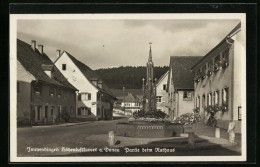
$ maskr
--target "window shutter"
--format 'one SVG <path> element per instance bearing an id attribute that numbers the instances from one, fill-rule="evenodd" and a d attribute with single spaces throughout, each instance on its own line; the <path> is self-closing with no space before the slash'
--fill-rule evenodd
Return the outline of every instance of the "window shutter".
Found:
<path id="1" fill-rule="evenodd" d="M 209 100 L 210 100 L 209 97 L 209 92 L 207 95 L 207 106 L 209 106 L 210 105 Z"/>
<path id="2" fill-rule="evenodd" d="M 224 89 L 222 89 L 222 97 L 221 95 L 222 99 L 222 104 L 224 101 Z"/>
<path id="3" fill-rule="evenodd" d="M 91 100 L 91 93 L 89 93 L 88 96 L 88 100 Z"/>
<path id="4" fill-rule="evenodd" d="M 88 115 L 91 115 L 91 108 L 88 108 Z"/>
<path id="5" fill-rule="evenodd" d="M 200 107 L 200 96 L 198 96 L 198 107 Z"/>

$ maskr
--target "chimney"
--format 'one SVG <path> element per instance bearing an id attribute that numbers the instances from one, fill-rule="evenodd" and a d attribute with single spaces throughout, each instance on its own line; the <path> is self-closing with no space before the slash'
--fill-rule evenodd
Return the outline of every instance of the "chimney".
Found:
<path id="1" fill-rule="evenodd" d="M 57 57 L 60 57 L 61 51 L 62 50 L 57 50 Z"/>
<path id="2" fill-rule="evenodd" d="M 38 45 L 38 51 L 41 53 L 39 54 L 43 54 L 43 45 Z"/>
<path id="3" fill-rule="evenodd" d="M 35 51 L 36 47 L 36 41 L 35 40 L 31 40 L 31 46 L 34 51 Z"/>

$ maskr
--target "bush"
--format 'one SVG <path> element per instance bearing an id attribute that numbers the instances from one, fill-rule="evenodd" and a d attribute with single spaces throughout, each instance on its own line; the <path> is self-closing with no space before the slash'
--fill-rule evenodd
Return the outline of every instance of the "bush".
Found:
<path id="1" fill-rule="evenodd" d="M 145 118 L 152 118 L 159 119 L 163 119 L 169 116 L 164 112 L 159 110 L 150 112 L 145 112 L 144 110 L 140 110 L 138 111 L 133 113 L 133 117 L 136 119 L 144 117 Z"/>
<path id="2" fill-rule="evenodd" d="M 214 127 L 216 127 L 217 123 L 217 120 L 215 118 L 213 113 L 211 113 L 209 118 L 207 122 L 207 125 Z"/>
<path id="3" fill-rule="evenodd" d="M 199 121 L 200 119 L 200 115 L 197 113 L 188 113 L 180 115 L 177 119 L 172 122 L 177 123 L 179 123 L 185 125 L 187 125 L 195 123 Z"/>

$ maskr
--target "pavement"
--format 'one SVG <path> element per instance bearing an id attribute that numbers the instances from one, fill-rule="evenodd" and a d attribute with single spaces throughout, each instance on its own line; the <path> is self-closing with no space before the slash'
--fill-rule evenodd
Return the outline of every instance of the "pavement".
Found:
<path id="1" fill-rule="evenodd" d="M 167 156 L 190 155 L 241 155 L 241 135 L 236 134 L 236 143 L 229 143 L 228 138 L 228 134 L 225 129 L 221 129 L 221 134 L 219 139 L 215 138 L 215 128 L 198 123 L 191 126 L 196 135 L 195 140 L 195 144 L 193 145 L 188 144 L 188 135 L 183 133 L 181 137 L 157 138 L 135 138 L 131 137 L 115 136 L 115 145 L 111 147 L 108 144 L 108 131 L 115 131 L 117 122 L 127 122 L 128 118 L 121 117 L 117 117 L 113 120 L 105 121 L 105 120 L 89 122 L 67 123 L 56 125 L 42 126 L 22 128 L 18 128 L 17 133 L 17 156 L 62 156 L 66 155 L 77 156 L 91 156 L 100 155 L 104 156 L 125 155 L 156 155 L 160 156 L 166 154 L 155 152 L 155 148 L 174 148 L 176 151 L 167 154 Z M 28 151 L 28 148 L 43 148 L 52 149 L 57 148 L 61 150 L 63 148 L 82 148 L 113 148 L 121 151 L 109 154 L 106 154 L 98 152 L 85 152 L 75 153 L 67 151 L 64 152 L 60 151 L 56 152 L 40 151 Z M 154 149 L 153 152 L 125 153 L 126 148 L 132 149 L 137 148 L 141 149 L 148 148 Z"/>

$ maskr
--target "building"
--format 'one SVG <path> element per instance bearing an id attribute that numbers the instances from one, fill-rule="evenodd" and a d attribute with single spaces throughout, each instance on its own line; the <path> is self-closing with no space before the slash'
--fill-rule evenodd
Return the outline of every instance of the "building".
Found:
<path id="1" fill-rule="evenodd" d="M 156 82 L 156 94 L 157 106 L 156 104 L 157 110 L 160 110 L 164 112 L 168 115 L 169 115 L 168 110 L 168 108 L 166 107 L 168 104 L 168 100 L 167 83 L 169 70 L 163 74 Z"/>
<path id="2" fill-rule="evenodd" d="M 141 105 L 142 99 L 136 95 L 133 94 L 129 92 L 128 93 L 125 97 L 118 97 L 122 103 L 121 104 L 121 108 L 125 111 L 125 115 L 131 115 L 135 112 L 140 110 L 142 106 Z"/>
<path id="3" fill-rule="evenodd" d="M 197 108 L 202 116 L 206 122 L 213 110 L 217 121 L 217 126 L 228 129 L 229 122 L 233 121 L 237 123 L 236 132 L 240 132 L 241 122 L 241 114 L 242 106 L 241 96 L 243 91 L 245 91 L 242 86 L 242 82 L 246 82 L 242 80 L 243 72 L 243 64 L 245 56 L 245 43 L 244 30 L 241 29 L 241 22 L 218 44 L 210 51 L 198 62 L 191 68 L 194 73 L 195 84 L 194 84 L 196 101 L 195 102 L 195 108 Z"/>
<path id="4" fill-rule="evenodd" d="M 169 118 L 172 120 L 176 119 L 179 116 L 185 113 L 189 113 L 193 112 L 194 106 L 194 77 L 192 71 L 190 70 L 193 65 L 203 57 L 195 56 L 171 56 L 170 59 L 169 70 L 167 84 L 168 100 L 168 104 L 167 106 L 169 110 Z"/>
<path id="5" fill-rule="evenodd" d="M 113 119 L 113 104 L 116 99 L 109 90 L 108 88 L 98 75 L 91 69 L 86 65 L 78 60 L 70 54 L 64 50 L 61 54 L 59 50 L 58 51 L 59 56 L 55 62 L 54 62 L 56 66 L 72 85 L 78 89 L 76 101 L 76 109 L 77 107 L 76 117 L 78 120 L 101 119 Z"/>
<path id="6" fill-rule="evenodd" d="M 75 118 L 75 105 L 76 107 L 75 98 L 75 92 L 77 89 L 70 84 L 67 80 L 61 73 L 54 65 L 47 55 L 43 51 L 43 46 L 38 44 L 38 50 L 36 47 L 36 41 L 32 40 L 30 45 L 18 39 L 17 42 L 17 121 L 18 125 L 21 124 L 46 124 L 59 122 L 68 121 Z"/>

